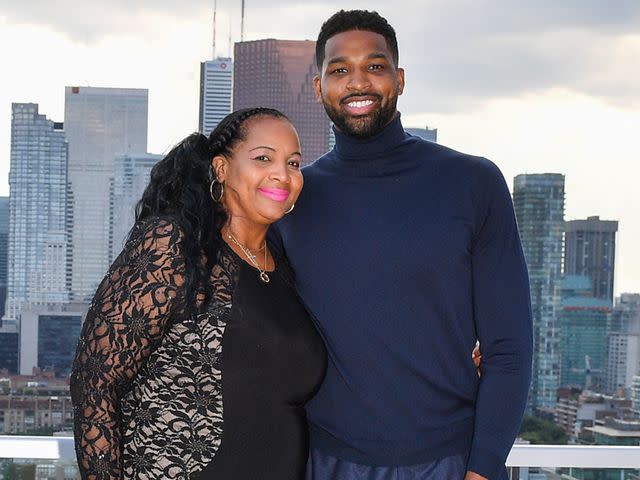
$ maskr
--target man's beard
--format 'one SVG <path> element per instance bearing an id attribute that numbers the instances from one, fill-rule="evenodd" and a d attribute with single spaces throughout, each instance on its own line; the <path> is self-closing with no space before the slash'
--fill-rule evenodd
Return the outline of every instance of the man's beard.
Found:
<path id="1" fill-rule="evenodd" d="M 357 117 L 349 116 L 329 104 L 323 100 L 323 105 L 327 114 L 339 131 L 349 136 L 361 139 L 371 138 L 381 132 L 394 117 L 396 113 L 398 95 L 395 94 L 387 100 L 386 105 L 381 102 L 380 107 L 371 114 Z M 342 100 L 340 105 L 346 102 Z"/>

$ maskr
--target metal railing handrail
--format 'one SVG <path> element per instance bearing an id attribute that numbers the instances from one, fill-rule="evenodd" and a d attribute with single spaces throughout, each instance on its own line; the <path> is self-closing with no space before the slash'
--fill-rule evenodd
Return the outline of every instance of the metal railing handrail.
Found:
<path id="1" fill-rule="evenodd" d="M 536 445 L 514 444 L 506 462 L 507 466 L 520 467 L 562 467 L 585 468 L 600 468 L 604 469 L 617 468 L 640 468 L 640 446 L 613 446 L 591 445 Z"/>
<path id="2" fill-rule="evenodd" d="M 73 437 L 53 436 L 16 436 L 0 435 L 0 458 L 57 460 L 68 461 L 75 461 L 74 441 Z"/>
<path id="3" fill-rule="evenodd" d="M 507 465 L 513 467 L 562 467 L 585 468 L 640 468 L 640 446 L 602 446 L 580 445 L 537 445 L 515 444 L 512 449 L 507 459 Z M 0 458 L 57 460 L 68 461 L 75 461 L 74 441 L 72 437 L 18 436 L 0 436 Z"/>

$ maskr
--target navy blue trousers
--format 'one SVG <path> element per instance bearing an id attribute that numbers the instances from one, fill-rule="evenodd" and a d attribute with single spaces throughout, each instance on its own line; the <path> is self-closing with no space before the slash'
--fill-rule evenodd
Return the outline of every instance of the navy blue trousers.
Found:
<path id="1" fill-rule="evenodd" d="M 408 466 L 385 466 L 381 467 L 362 465 L 339 459 L 312 448 L 310 454 L 307 465 L 306 480 L 463 480 L 466 472 L 466 455 L 459 455 L 447 457 L 423 464 Z M 494 480 L 507 480 L 506 468 L 500 478 Z"/>

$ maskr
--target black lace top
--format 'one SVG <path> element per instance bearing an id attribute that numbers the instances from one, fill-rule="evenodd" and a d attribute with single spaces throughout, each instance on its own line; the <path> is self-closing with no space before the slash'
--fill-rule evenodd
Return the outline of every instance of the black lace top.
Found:
<path id="1" fill-rule="evenodd" d="M 140 224 L 98 288 L 83 326 L 71 377 L 71 392 L 74 404 L 76 451 L 82 477 L 87 479 L 244 478 L 250 470 L 237 477 L 231 460 L 237 457 L 231 432 L 251 437 L 241 429 L 256 429 L 263 433 L 262 442 L 252 443 L 254 451 L 271 444 L 274 438 L 266 438 L 279 411 L 291 414 L 292 409 L 265 409 L 282 384 L 263 382 L 263 392 L 242 388 L 242 377 L 252 370 L 242 354 L 222 355 L 223 338 L 227 325 L 233 322 L 229 344 L 231 352 L 267 352 L 266 357 L 254 356 L 255 368 L 268 371 L 271 379 L 278 379 L 278 371 L 290 382 L 283 360 L 273 353 L 292 355 L 293 366 L 307 363 L 297 384 L 281 394 L 281 404 L 291 402 L 291 392 L 297 392 L 295 420 L 285 417 L 275 425 L 292 425 L 295 431 L 278 436 L 275 441 L 298 438 L 297 444 L 307 445 L 302 405 L 317 387 L 324 372 L 324 347 L 290 285 L 280 276 L 274 285 L 279 293 L 270 300 L 269 294 L 256 296 L 247 272 L 255 273 L 228 248 L 223 248 L 211 273 L 212 296 L 195 319 L 185 313 L 184 282 L 185 263 L 181 251 L 181 230 L 171 219 L 156 218 Z M 297 335 L 297 351 L 281 347 L 296 343 L 267 330 L 275 318 L 274 329 L 280 324 L 292 327 L 298 319 L 305 328 L 292 330 Z M 240 422 L 241 409 L 223 412 L 223 387 L 230 389 L 224 403 L 253 406 L 264 415 L 254 415 L 254 422 Z M 299 475 L 301 459 L 265 457 L 266 462 L 282 462 Z M 247 330 L 247 324 L 263 328 L 261 338 Z M 282 294 L 287 306 L 280 317 L 276 305 L 282 304 Z M 306 457 L 305 447 L 298 447 L 298 457 Z M 230 376 L 223 384 L 223 373 L 228 367 Z M 284 317 L 295 312 L 297 319 Z M 212 462 L 219 452 L 221 456 L 217 462 Z M 239 455 L 252 455 L 250 450 Z"/>

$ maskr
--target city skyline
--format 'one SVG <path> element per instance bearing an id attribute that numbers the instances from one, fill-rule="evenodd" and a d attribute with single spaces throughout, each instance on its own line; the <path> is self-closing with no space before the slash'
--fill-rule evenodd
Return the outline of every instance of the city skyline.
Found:
<path id="1" fill-rule="evenodd" d="M 377 9 L 397 29 L 401 64 L 407 70 L 407 88 L 399 103 L 405 127 L 438 127 L 439 143 L 469 153 L 486 156 L 500 166 L 508 182 L 519 173 L 559 172 L 566 175 L 566 220 L 598 215 L 604 220 L 619 220 L 615 294 L 640 291 L 640 222 L 632 196 L 639 172 L 640 145 L 632 140 L 640 120 L 640 69 L 633 59 L 640 51 L 640 36 L 637 31 L 640 6 L 627 1 L 603 2 L 523 2 L 516 8 L 507 9 L 501 0 L 488 6 L 468 4 L 447 5 L 440 2 L 407 2 L 405 9 L 391 9 L 382 1 L 339 3 L 334 1 L 301 6 L 282 0 L 268 5 L 247 5 L 244 40 L 267 38 L 290 39 L 315 39 L 322 20 L 340 7 Z M 199 69 L 201 60 L 211 57 L 211 15 L 213 2 L 191 0 L 178 7 L 142 1 L 133 13 L 118 3 L 93 2 L 82 4 L 67 0 L 62 8 L 33 9 L 16 2 L 5 2 L 0 9 L 0 41 L 17 47 L 1 51 L 0 60 L 13 68 L 0 93 L 0 194 L 8 194 L 10 102 L 33 102 L 54 121 L 63 121 L 64 85 L 86 85 L 149 88 L 149 152 L 162 153 L 197 127 Z M 225 39 L 231 11 L 234 41 L 239 41 L 239 6 L 229 0 L 218 3 L 219 34 L 217 55 L 226 55 L 234 49 Z M 285 16 L 295 16 L 296 22 L 274 21 Z M 54 54 L 41 55 L 43 44 Z"/>

